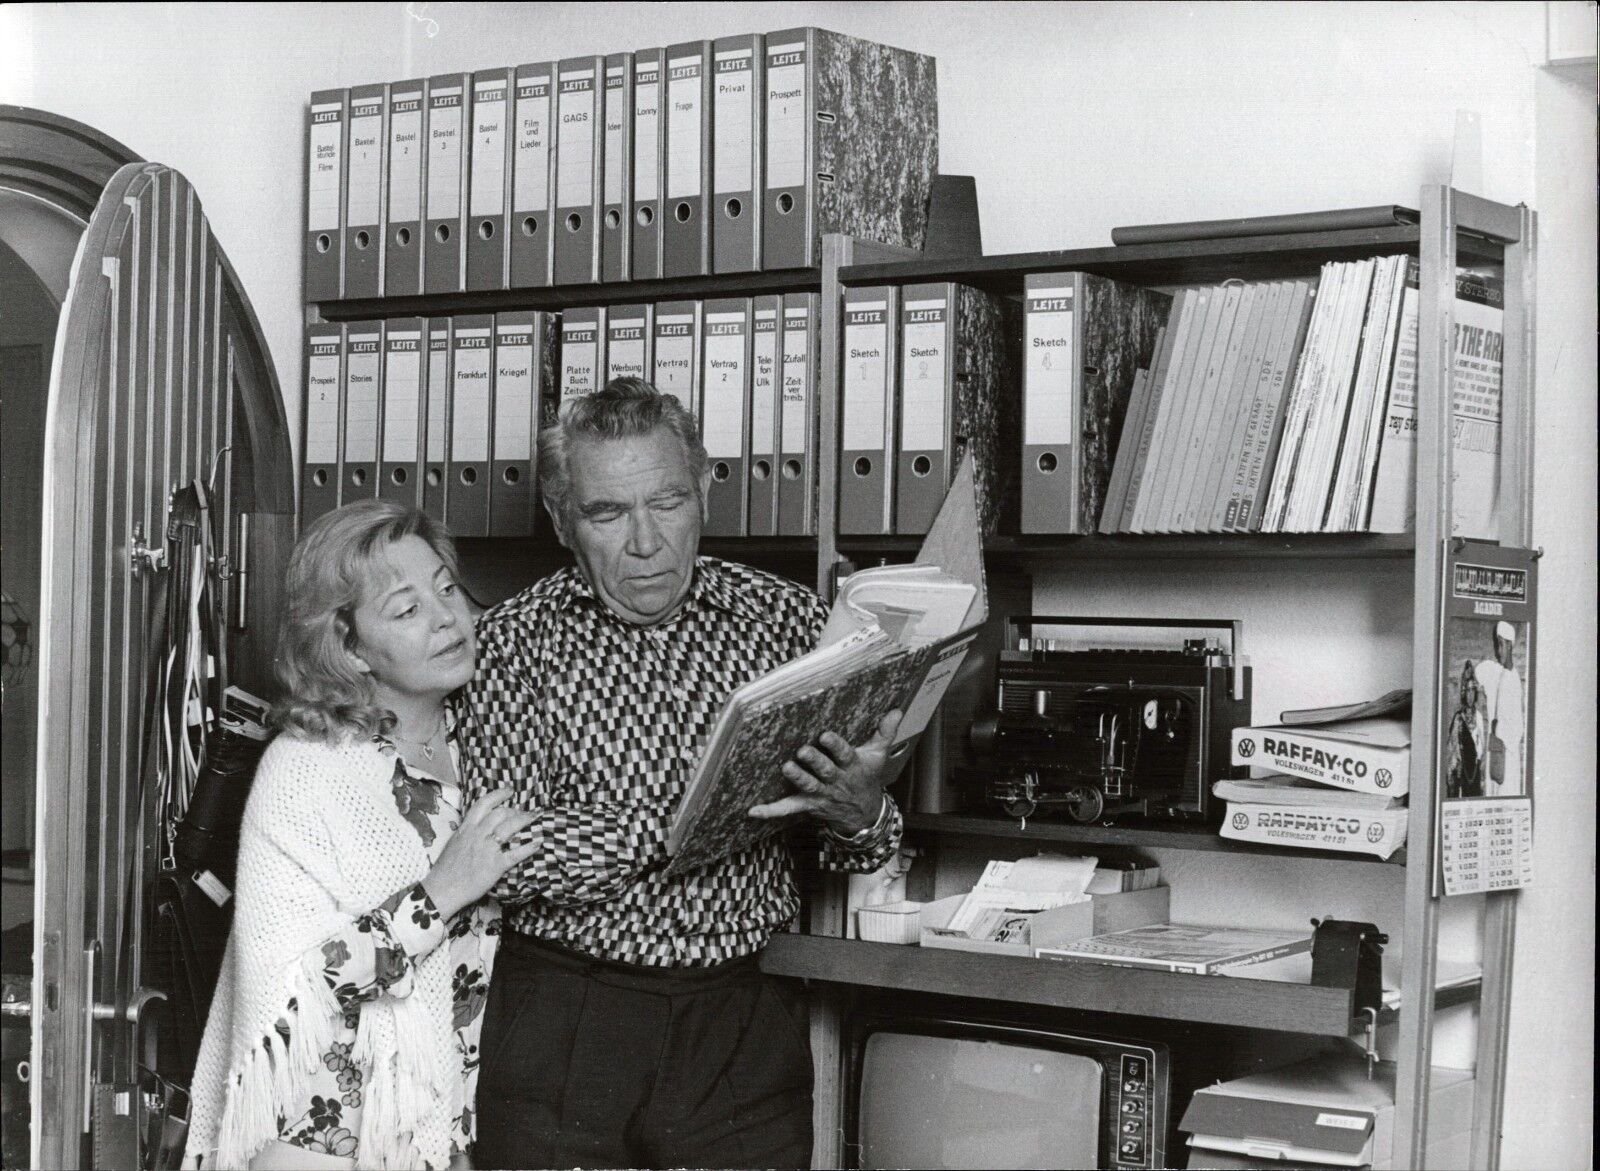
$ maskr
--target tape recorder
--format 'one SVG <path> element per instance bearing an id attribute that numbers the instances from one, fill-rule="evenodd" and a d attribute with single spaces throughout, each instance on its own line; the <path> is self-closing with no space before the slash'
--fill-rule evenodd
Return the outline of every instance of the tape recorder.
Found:
<path id="1" fill-rule="evenodd" d="M 1251 672 L 1240 653 L 1241 622 L 1187 619 L 1075 618 L 1024 616 L 1010 619 L 1007 646 L 998 656 L 995 710 L 972 723 L 971 747 L 983 778 L 984 798 L 1020 820 L 1041 812 L 1063 811 L 1079 823 L 1137 817 L 1216 822 L 1223 804 L 1210 793 L 1212 782 L 1248 772 L 1229 766 L 1231 732 L 1251 722 Z M 1171 648 L 1095 647 L 1062 650 L 1057 640 L 1037 634 L 1047 627 L 1087 627 L 1226 631 L 1226 647 L 1215 637 L 1190 638 Z"/>

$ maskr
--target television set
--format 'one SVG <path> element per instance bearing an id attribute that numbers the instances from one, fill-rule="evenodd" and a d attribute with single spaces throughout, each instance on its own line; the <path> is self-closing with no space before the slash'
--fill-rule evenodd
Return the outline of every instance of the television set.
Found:
<path id="1" fill-rule="evenodd" d="M 1040 1009 L 1002 1013 L 991 1003 L 932 998 L 871 1003 L 851 1016 L 848 1032 L 846 1123 L 846 1164 L 858 1168 L 1164 1168 L 1182 1160 L 1184 1151 L 1174 1129 L 1191 1092 L 1217 1072 L 1216 1050 L 1177 1025 L 1166 1039 L 1122 1031 L 1113 1018 Z"/>

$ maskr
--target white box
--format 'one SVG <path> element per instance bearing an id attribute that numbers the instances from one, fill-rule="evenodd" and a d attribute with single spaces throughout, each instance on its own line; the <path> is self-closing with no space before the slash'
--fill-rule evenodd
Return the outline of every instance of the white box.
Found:
<path id="1" fill-rule="evenodd" d="M 899 944 L 917 944 L 920 936 L 920 914 L 924 906 L 921 902 L 903 901 L 858 907 L 856 913 L 859 938 L 865 941 Z"/>
<path id="2" fill-rule="evenodd" d="M 1233 733 L 1231 763 L 1284 773 L 1348 791 L 1378 794 L 1392 798 L 1406 795 L 1409 785 L 1410 741 L 1409 722 L 1403 719 L 1376 718 L 1316 726 L 1259 726 L 1236 728 Z"/>
<path id="3" fill-rule="evenodd" d="M 1372 855 L 1382 859 L 1390 858 L 1406 841 L 1409 810 L 1402 808 L 1387 810 L 1366 810 L 1339 806 L 1279 805 L 1229 802 L 1220 832 L 1223 838 L 1291 847 L 1311 848 Z"/>
<path id="4" fill-rule="evenodd" d="M 1144 890 L 1094 896 L 1086 901 L 1035 913 L 1029 919 L 1030 940 L 1028 944 L 998 943 L 939 933 L 959 909 L 966 896 L 956 895 L 925 905 L 921 915 L 921 946 L 993 954 L 1014 955 L 1031 958 L 1038 948 L 1056 946 L 1089 936 L 1169 921 L 1170 887 L 1160 886 Z"/>

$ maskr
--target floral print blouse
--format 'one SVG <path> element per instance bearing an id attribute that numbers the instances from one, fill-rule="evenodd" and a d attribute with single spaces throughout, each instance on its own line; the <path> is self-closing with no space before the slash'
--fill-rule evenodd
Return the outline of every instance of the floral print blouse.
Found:
<path id="1" fill-rule="evenodd" d="M 280 1141 L 318 1153 L 353 1158 L 357 1157 L 364 1085 L 370 1072 L 351 1059 L 362 1003 L 384 995 L 403 997 L 411 993 L 415 964 L 438 946 L 450 948 L 456 1042 L 462 1058 L 466 1105 L 453 1123 L 452 1154 L 467 1152 L 476 1132 L 473 1107 L 480 1059 L 479 1036 L 499 930 L 499 909 L 491 900 L 482 900 L 445 923 L 421 882 L 399 891 L 317 947 L 324 977 L 343 1010 L 343 1024 L 317 1072 L 306 1082 L 301 1101 L 277 1119 Z M 393 741 L 379 737 L 379 746 L 396 761 L 391 786 L 398 811 L 420 837 L 430 863 L 435 863 L 464 815 L 460 788 L 403 759 Z M 279 1019 L 278 1030 L 287 1036 L 287 1020 Z M 453 758 L 456 748 L 452 726 L 449 745 Z"/>

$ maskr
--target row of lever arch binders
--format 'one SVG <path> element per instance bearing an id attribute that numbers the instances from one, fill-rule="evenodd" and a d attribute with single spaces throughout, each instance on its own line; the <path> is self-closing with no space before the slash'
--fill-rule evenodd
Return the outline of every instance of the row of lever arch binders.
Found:
<path id="1" fill-rule="evenodd" d="M 511 289 L 812 267 L 820 263 L 820 234 L 835 231 L 920 249 L 938 154 L 936 77 L 934 59 L 813 27 L 627 52 L 314 92 L 309 103 L 305 293 L 309 301 Z"/>
<path id="2" fill-rule="evenodd" d="M 536 524 L 538 431 L 553 422 L 561 405 L 595 390 L 612 378 L 637 376 L 674 395 L 699 419 L 710 468 L 704 534 L 717 537 L 806 536 L 816 533 L 817 321 L 816 293 L 758 297 L 447 317 L 392 319 L 308 326 L 301 525 L 342 504 L 374 496 L 425 509 L 459 537 L 532 535 Z"/>

